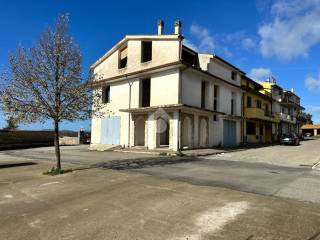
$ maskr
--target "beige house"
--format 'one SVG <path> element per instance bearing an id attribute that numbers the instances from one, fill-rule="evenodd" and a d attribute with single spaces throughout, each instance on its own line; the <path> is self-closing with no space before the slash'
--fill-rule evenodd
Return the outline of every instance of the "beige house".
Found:
<path id="1" fill-rule="evenodd" d="M 90 67 L 95 77 L 94 84 L 95 91 L 102 92 L 102 103 L 104 107 L 101 111 L 103 117 L 93 117 L 92 122 L 92 132 L 91 139 L 92 145 L 108 144 L 121 145 L 125 147 L 140 147 L 150 149 L 164 148 L 175 151 L 187 148 L 203 148 L 217 146 L 234 146 L 240 144 L 241 138 L 241 119 L 242 109 L 241 100 L 243 91 L 240 87 L 240 80 L 243 72 L 219 57 L 211 54 L 200 54 L 185 46 L 183 37 L 181 33 L 181 22 L 176 20 L 173 34 L 164 34 L 164 22 L 158 21 L 158 35 L 127 35 L 95 63 Z"/>

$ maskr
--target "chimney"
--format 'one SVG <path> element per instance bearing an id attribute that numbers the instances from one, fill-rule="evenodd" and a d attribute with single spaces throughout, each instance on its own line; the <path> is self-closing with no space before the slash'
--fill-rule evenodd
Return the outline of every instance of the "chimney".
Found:
<path id="1" fill-rule="evenodd" d="M 291 88 L 291 92 L 294 93 L 294 88 Z"/>
<path id="2" fill-rule="evenodd" d="M 164 24 L 163 20 L 159 19 L 158 22 L 157 26 L 158 24 L 158 35 L 162 35 L 164 30 Z"/>
<path id="3" fill-rule="evenodd" d="M 181 25 L 182 25 L 180 20 L 176 20 L 174 26 L 174 34 L 179 35 L 181 34 Z"/>

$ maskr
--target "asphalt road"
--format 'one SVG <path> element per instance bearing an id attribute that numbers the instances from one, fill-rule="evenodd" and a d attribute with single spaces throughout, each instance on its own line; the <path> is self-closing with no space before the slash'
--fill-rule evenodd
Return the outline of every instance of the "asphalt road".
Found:
<path id="1" fill-rule="evenodd" d="M 234 152 L 201 158 L 188 157 L 182 158 L 162 157 L 146 154 L 111 152 L 93 152 L 88 150 L 86 146 L 62 147 L 62 158 L 63 164 L 70 163 L 82 166 L 86 166 L 106 168 L 118 170 L 130 170 L 154 176 L 182 181 L 205 186 L 221 187 L 239 191 L 279 197 L 289 198 L 302 201 L 320 203 L 320 170 L 311 170 L 311 167 L 317 160 L 320 156 L 320 140 L 302 142 L 301 146 L 296 147 L 288 146 L 274 146 Z M 6 160 L 29 161 L 33 162 L 44 161 L 48 161 L 54 163 L 54 151 L 52 147 L 43 148 L 9 151 L 0 152 L 0 163 Z"/>
<path id="2" fill-rule="evenodd" d="M 200 160 L 183 163 L 160 166 L 156 166 L 133 169 L 136 171 L 151 175 L 169 179 L 183 181 L 197 185 L 219 187 L 231 189 L 243 192 L 255 193 L 264 195 L 291 198 L 296 200 L 320 203 L 320 171 L 307 168 L 296 168 L 257 163 L 251 163 L 236 161 L 198 159 Z"/>
<path id="3" fill-rule="evenodd" d="M 221 188 L 202 186 L 151 176 L 146 174 L 129 171 L 117 171 L 99 168 L 77 171 L 57 176 L 50 176 L 42 175 L 42 171 L 49 168 L 51 164 L 47 161 L 39 161 L 33 165 L 19 166 L 0 169 L 0 240 L 86 240 L 90 239 L 99 240 L 129 240 L 133 239 L 146 240 L 213 240 L 273 240 L 277 239 L 294 240 L 318 240 L 320 236 L 320 204 L 299 202 L 293 200 L 247 193 Z"/>

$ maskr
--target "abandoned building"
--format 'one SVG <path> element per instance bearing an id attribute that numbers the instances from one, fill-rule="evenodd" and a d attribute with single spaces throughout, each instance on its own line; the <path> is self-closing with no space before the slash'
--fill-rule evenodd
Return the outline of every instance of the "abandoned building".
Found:
<path id="1" fill-rule="evenodd" d="M 109 144 L 121 145 L 125 147 L 144 147 L 148 149 L 163 148 L 174 151 L 187 148 L 203 148 L 217 146 L 234 146 L 239 144 L 241 140 L 242 90 L 240 86 L 241 77 L 244 73 L 239 69 L 214 54 L 200 54 L 189 48 L 184 43 L 184 39 L 181 33 L 181 21 L 176 21 L 174 25 L 174 32 L 170 34 L 164 34 L 164 25 L 161 19 L 158 23 L 158 35 L 127 35 L 96 62 L 90 67 L 96 77 L 93 83 L 94 89 L 102 94 L 102 102 L 104 107 L 101 111 L 103 117 L 93 117 L 92 122 L 92 145 Z"/>

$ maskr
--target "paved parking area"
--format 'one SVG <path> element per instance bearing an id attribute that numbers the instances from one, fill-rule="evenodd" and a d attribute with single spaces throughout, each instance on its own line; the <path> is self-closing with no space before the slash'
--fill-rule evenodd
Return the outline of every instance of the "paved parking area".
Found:
<path id="1" fill-rule="evenodd" d="M 299 147 L 280 146 L 252 149 L 201 158 L 190 157 L 174 158 L 138 153 L 102 152 L 89 152 L 86 146 L 62 147 L 63 164 L 65 168 L 86 168 L 58 176 L 46 176 L 41 173 L 51 168 L 54 163 L 54 148 L 41 148 L 0 152 L 0 239 L 81 239 L 158 239 L 183 240 L 208 239 L 229 240 L 278 239 L 315 240 L 320 239 L 320 170 L 311 170 L 311 165 L 316 162 L 319 155 L 320 140 L 303 142 Z"/>
<path id="2" fill-rule="evenodd" d="M 262 163 L 275 165 L 289 167 L 311 167 L 316 163 L 320 161 L 320 139 L 311 139 L 313 140 L 302 141 L 299 146 L 275 145 L 273 146 L 249 149 L 227 153 L 211 156 L 205 157 L 208 159 L 214 159 L 232 161 L 236 161 L 252 163 Z"/>
<path id="3" fill-rule="evenodd" d="M 130 171 L 121 171 L 98 169 L 81 170 L 58 176 L 46 176 L 41 174 L 42 170 L 50 167 L 51 163 L 40 161 L 34 165 L 0 169 L 0 238 L 8 240 L 36 240 L 40 239 L 53 240 L 60 239 L 67 240 L 108 239 L 126 240 L 131 239 L 152 240 L 207 240 L 211 239 L 224 240 L 254 240 L 258 239 L 269 240 L 280 239 L 305 240 L 317 240 L 320 236 L 320 205 L 230 190 L 229 189 L 195 185 L 179 181 L 175 181 Z"/>
<path id="4" fill-rule="evenodd" d="M 66 163 L 70 163 L 85 166 L 89 166 L 101 163 L 118 160 L 137 159 L 154 158 L 158 158 L 162 156 L 152 154 L 140 153 L 132 153 L 116 152 L 110 151 L 106 152 L 92 151 L 88 150 L 89 145 L 80 145 L 78 146 L 61 146 L 61 154 L 62 164 Z M 0 161 L 4 161 L 5 158 L 10 159 L 28 159 L 32 161 L 51 161 L 54 165 L 55 159 L 55 154 L 54 147 L 39 147 L 41 148 L 20 149 L 16 150 L 0 151 Z"/>

